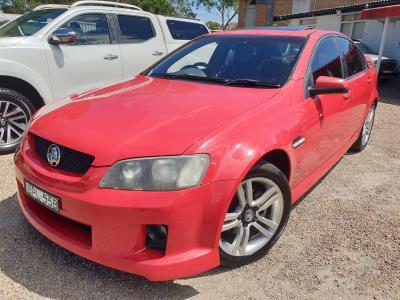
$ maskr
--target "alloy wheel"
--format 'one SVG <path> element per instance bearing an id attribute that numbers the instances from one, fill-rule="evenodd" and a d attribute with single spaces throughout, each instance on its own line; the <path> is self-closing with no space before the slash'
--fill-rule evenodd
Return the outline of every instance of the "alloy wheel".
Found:
<path id="1" fill-rule="evenodd" d="M 14 103 L 4 100 L 0 100 L 0 146 L 10 145 L 17 142 L 22 138 L 27 127 L 28 122 L 28 118 L 26 114 L 22 108 Z"/>
<path id="2" fill-rule="evenodd" d="M 271 240 L 278 228 L 282 219 L 284 207 L 284 202 L 283 195 L 280 189 L 272 180 L 261 177 L 255 177 L 243 181 L 239 187 L 228 211 L 225 217 L 219 244 L 221 249 L 226 253 L 233 256 L 245 256 L 252 255 L 266 245 Z"/>
<path id="3" fill-rule="evenodd" d="M 362 145 L 366 145 L 368 142 L 370 138 L 373 126 L 374 120 L 375 111 L 375 107 L 373 106 L 372 106 L 369 111 L 366 119 L 363 126 L 362 137 Z"/>

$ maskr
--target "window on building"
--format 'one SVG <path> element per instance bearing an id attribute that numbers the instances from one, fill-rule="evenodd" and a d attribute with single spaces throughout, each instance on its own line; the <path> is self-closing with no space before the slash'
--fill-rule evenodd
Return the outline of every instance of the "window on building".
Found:
<path id="1" fill-rule="evenodd" d="M 138 16 L 119 15 L 117 16 L 122 38 L 122 43 L 140 43 L 155 37 L 155 34 L 152 23 L 150 19 L 146 17 Z"/>
<path id="2" fill-rule="evenodd" d="M 317 22 L 317 18 L 310 18 L 306 19 L 302 19 L 299 21 L 299 25 L 304 26 L 309 26 L 313 28 L 315 28 Z"/>
<path id="3" fill-rule="evenodd" d="M 353 39 L 362 39 L 364 33 L 365 21 L 361 20 L 361 16 L 360 12 L 355 14 L 350 14 L 342 15 L 341 22 L 341 32 L 347 35 Z"/>
<path id="4" fill-rule="evenodd" d="M 314 83 L 319 76 L 325 76 L 343 78 L 342 72 L 342 68 L 340 54 L 336 43 L 333 37 L 328 37 L 321 41 L 318 45 L 313 56 L 311 63 L 311 70 L 313 78 Z"/>

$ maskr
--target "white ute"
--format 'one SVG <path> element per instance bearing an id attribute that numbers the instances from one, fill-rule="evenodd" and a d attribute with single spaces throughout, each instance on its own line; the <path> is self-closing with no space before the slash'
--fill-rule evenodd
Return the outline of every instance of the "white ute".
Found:
<path id="1" fill-rule="evenodd" d="M 65 98 L 71 95 L 131 78 L 183 44 L 196 37 L 209 33 L 208 28 L 201 21 L 159 16 L 143 11 L 138 6 L 106 1 L 79 1 L 70 6 L 62 5 L 43 5 L 24 15 L 0 27 L 0 154 L 11 153 L 17 146 L 34 111 L 46 104 Z"/>

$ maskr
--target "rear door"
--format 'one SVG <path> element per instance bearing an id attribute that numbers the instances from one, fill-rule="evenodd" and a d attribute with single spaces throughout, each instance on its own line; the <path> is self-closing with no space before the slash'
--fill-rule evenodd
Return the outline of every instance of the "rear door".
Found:
<path id="1" fill-rule="evenodd" d="M 144 70 L 166 55 L 167 51 L 161 29 L 158 23 L 157 18 L 153 15 L 133 12 L 131 13 L 124 13 L 116 14 L 115 17 L 117 25 L 118 38 L 123 60 L 123 75 L 125 79 L 131 78 Z"/>
<path id="2" fill-rule="evenodd" d="M 345 137 L 348 141 L 354 134 L 358 134 L 362 122 L 367 109 L 366 105 L 369 101 L 371 94 L 372 79 L 370 74 L 368 71 L 368 65 L 364 56 L 356 45 L 350 40 L 344 37 L 338 36 L 336 38 L 343 58 L 346 80 L 349 88 L 349 92 L 345 98 L 345 105 L 343 114 L 345 123 L 349 125 L 342 129 L 347 133 Z"/>
<path id="3" fill-rule="evenodd" d="M 80 13 L 74 15 L 61 25 L 56 27 L 50 34 L 55 30 L 59 28 L 67 28 L 77 32 L 77 40 L 75 44 L 67 45 L 51 45 L 46 42 L 45 46 L 53 92 L 56 99 L 62 99 L 74 93 L 81 92 L 94 88 L 103 86 L 122 79 L 122 63 L 119 45 L 113 42 L 107 15 L 99 12 L 91 12 L 89 13 Z"/>

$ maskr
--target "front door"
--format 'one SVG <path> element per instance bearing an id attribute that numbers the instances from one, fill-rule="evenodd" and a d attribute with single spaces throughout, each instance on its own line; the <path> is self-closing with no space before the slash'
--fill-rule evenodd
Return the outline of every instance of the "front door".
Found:
<path id="1" fill-rule="evenodd" d="M 122 60 L 119 45 L 115 43 L 112 44 L 107 16 L 103 13 L 84 13 L 73 17 L 59 28 L 66 28 L 71 29 L 77 33 L 77 40 L 75 44 L 67 45 L 53 45 L 47 44 L 47 56 L 53 92 L 55 100 L 61 99 L 69 96 L 75 93 L 83 92 L 93 88 L 100 87 L 122 79 Z"/>
<path id="2" fill-rule="evenodd" d="M 309 96 L 307 91 L 309 86 L 313 86 L 319 76 L 326 76 L 343 78 L 343 70 L 339 50 L 333 37 L 329 36 L 324 38 L 317 45 L 312 58 L 309 70 L 305 77 L 306 94 L 303 105 L 303 124 L 299 124 L 303 131 L 299 134 L 299 139 L 304 138 L 303 145 L 296 150 L 297 172 L 295 181 L 299 183 L 317 169 L 339 150 L 343 144 L 343 127 L 345 126 L 343 118 L 344 99 L 342 94 L 331 94 L 321 95 L 313 97 Z M 296 146 L 296 140 L 293 145 Z"/>

